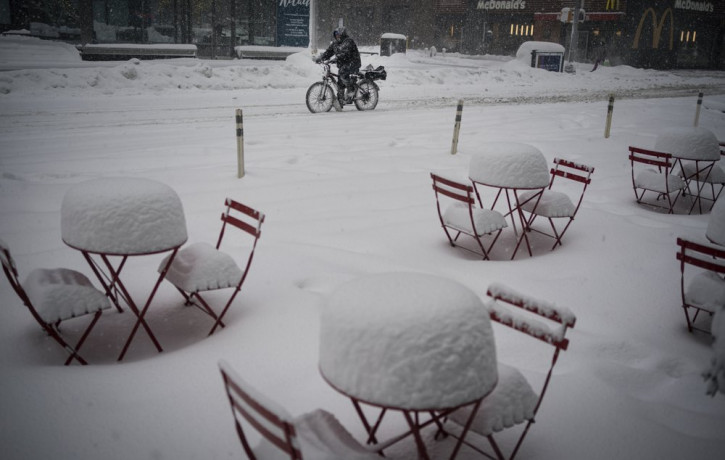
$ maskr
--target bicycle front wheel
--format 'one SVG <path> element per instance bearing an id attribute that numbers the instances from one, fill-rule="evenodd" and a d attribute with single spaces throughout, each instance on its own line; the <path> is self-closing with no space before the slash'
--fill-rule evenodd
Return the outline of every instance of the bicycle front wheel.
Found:
<path id="1" fill-rule="evenodd" d="M 372 110 L 377 106 L 378 100 L 378 87 L 371 81 L 365 80 L 360 82 L 357 89 L 354 100 L 355 105 L 358 110 Z"/>
<path id="2" fill-rule="evenodd" d="M 306 94 L 306 104 L 309 111 L 313 113 L 326 112 L 332 108 L 334 97 L 332 89 L 326 84 L 322 82 L 316 82 L 310 86 Z"/>

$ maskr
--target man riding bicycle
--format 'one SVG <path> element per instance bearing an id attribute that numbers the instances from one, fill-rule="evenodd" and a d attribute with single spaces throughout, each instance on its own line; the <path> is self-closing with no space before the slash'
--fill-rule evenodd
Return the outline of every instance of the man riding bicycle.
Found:
<path id="1" fill-rule="evenodd" d="M 316 58 L 315 62 L 319 63 L 335 56 L 338 69 L 339 82 L 338 93 L 338 99 L 341 103 L 351 103 L 355 90 L 350 75 L 358 72 L 361 66 L 360 54 L 356 44 L 352 38 L 348 35 L 345 27 L 339 27 L 333 31 L 333 40 L 325 52 Z M 342 90 L 347 89 L 346 93 Z"/>

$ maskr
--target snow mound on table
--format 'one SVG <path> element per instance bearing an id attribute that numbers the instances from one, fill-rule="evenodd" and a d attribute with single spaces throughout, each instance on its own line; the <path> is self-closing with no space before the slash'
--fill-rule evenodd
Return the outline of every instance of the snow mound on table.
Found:
<path id="1" fill-rule="evenodd" d="M 716 161 L 720 159 L 719 143 L 717 137 L 710 130 L 699 127 L 690 128 L 682 127 L 674 127 L 658 135 L 655 145 L 655 150 L 670 153 L 676 157 L 694 160 L 709 160 Z"/>
<path id="2" fill-rule="evenodd" d="M 327 380 L 343 393 L 356 396 L 361 400 L 398 408 L 439 408 L 452 407 L 471 401 L 488 393 L 497 381 L 497 366 L 494 339 L 487 309 L 476 294 L 461 284 L 444 278 L 414 273 L 387 273 L 360 278 L 343 284 L 331 294 L 322 314 L 320 344 L 320 369 Z"/>
<path id="3" fill-rule="evenodd" d="M 61 207 L 61 233 L 64 242 L 72 247 L 92 252 L 121 255 L 126 254 L 144 254 L 158 252 L 183 244 L 187 238 L 186 224 L 182 204 L 176 192 L 164 184 L 152 180 L 137 178 L 105 178 L 77 184 L 69 189 L 64 196 Z"/>
<path id="4" fill-rule="evenodd" d="M 491 186 L 522 188 L 531 188 L 544 187 L 549 184 L 549 174 L 547 162 L 540 150 L 533 146 L 527 144 L 512 142 L 494 142 L 484 144 L 479 148 L 476 154 L 472 156 L 469 166 L 469 175 L 472 180 Z"/>

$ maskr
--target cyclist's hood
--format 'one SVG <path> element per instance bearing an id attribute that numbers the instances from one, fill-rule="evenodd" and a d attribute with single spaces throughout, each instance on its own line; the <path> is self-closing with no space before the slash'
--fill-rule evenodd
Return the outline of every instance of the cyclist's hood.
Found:
<path id="1" fill-rule="evenodd" d="M 341 27 L 336 28 L 333 32 L 333 40 L 337 39 L 339 37 L 340 41 L 342 41 L 349 37 L 348 36 L 346 28 L 341 26 Z"/>

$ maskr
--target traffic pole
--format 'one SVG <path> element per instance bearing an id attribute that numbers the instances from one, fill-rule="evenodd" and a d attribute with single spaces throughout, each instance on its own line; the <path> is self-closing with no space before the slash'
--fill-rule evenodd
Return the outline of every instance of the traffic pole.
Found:
<path id="1" fill-rule="evenodd" d="M 237 177 L 241 178 L 245 175 L 244 160 L 244 152 L 243 129 L 243 117 L 241 109 L 236 109 L 236 130 L 237 148 L 238 170 Z"/>
<path id="2" fill-rule="evenodd" d="M 694 127 L 698 127 L 699 121 L 700 112 L 702 104 L 703 96 L 703 92 L 699 92 L 698 99 L 696 107 L 696 112 L 694 122 Z"/>
<path id="3" fill-rule="evenodd" d="M 607 116 L 606 120 L 604 137 L 609 139 L 610 135 L 610 131 L 612 119 L 614 102 L 614 95 L 610 93 L 609 99 Z"/>
<path id="4" fill-rule="evenodd" d="M 451 155 L 456 154 L 457 150 L 458 141 L 460 128 L 461 119 L 462 117 L 463 101 L 461 98 L 458 102 L 456 116 L 455 121 L 453 138 L 451 151 Z"/>

